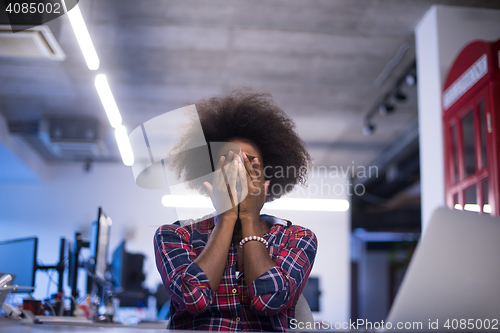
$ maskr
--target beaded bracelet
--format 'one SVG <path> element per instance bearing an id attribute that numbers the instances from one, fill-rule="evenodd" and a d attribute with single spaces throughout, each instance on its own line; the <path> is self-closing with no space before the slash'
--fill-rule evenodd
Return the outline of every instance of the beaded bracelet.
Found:
<path id="1" fill-rule="evenodd" d="M 263 237 L 257 236 L 250 236 L 242 239 L 239 244 L 240 248 L 243 248 L 243 245 L 248 242 L 251 241 L 258 241 L 262 243 L 266 246 L 266 248 L 268 247 L 268 243 Z"/>

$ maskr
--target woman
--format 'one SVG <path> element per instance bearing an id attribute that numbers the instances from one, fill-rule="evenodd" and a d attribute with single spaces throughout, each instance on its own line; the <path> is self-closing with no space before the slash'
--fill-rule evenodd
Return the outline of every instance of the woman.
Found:
<path id="1" fill-rule="evenodd" d="M 224 97 L 198 101 L 196 105 L 206 142 L 227 142 L 227 146 L 212 152 L 216 170 L 212 183 L 190 184 L 195 188 L 211 197 L 216 213 L 189 225 L 179 223 L 160 227 L 155 234 L 154 241 L 157 266 L 167 291 L 171 294 L 171 317 L 169 329 L 178 329 L 268 331 L 286 331 L 290 321 L 294 316 L 295 306 L 312 268 L 317 248 L 317 240 L 313 232 L 305 228 L 293 225 L 288 221 L 260 213 L 265 202 L 271 201 L 290 191 L 296 183 L 306 184 L 306 167 L 310 159 L 303 142 L 296 134 L 293 121 L 276 105 L 269 94 L 262 94 L 243 89 Z M 179 176 L 194 179 L 194 170 L 187 157 L 178 159 L 172 164 Z M 177 146 L 181 151 L 183 146 L 189 147 L 189 130 Z M 228 194 L 232 204 L 227 208 L 222 208 L 222 201 Z"/>

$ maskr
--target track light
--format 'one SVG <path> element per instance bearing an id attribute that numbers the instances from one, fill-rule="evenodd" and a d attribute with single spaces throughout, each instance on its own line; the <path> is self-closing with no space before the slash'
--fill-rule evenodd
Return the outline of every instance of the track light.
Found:
<path id="1" fill-rule="evenodd" d="M 401 90 L 405 83 L 409 86 L 415 86 L 417 82 L 416 60 L 414 60 L 401 74 L 398 78 L 380 98 L 376 100 L 364 118 L 363 122 L 362 132 L 365 136 L 369 136 L 373 134 L 376 128 L 372 121 L 378 110 L 381 116 L 386 116 L 396 111 L 395 107 L 400 103 L 406 102 L 409 98 L 408 94 Z"/>
<path id="2" fill-rule="evenodd" d="M 399 102 L 403 102 L 407 100 L 407 95 L 403 93 L 398 89 L 395 94 L 394 96 L 397 101 Z"/>
<path id="3" fill-rule="evenodd" d="M 415 74 L 411 73 L 407 75 L 405 79 L 407 85 L 410 86 L 414 86 L 416 83 L 416 78 Z"/>
<path id="4" fill-rule="evenodd" d="M 385 103 L 379 106 L 379 111 L 382 116 L 385 116 L 393 112 L 394 112 L 395 109 L 394 106 L 388 103 Z"/>
<path id="5" fill-rule="evenodd" d="M 370 123 L 367 123 L 363 126 L 362 131 L 365 136 L 371 136 L 375 130 L 375 125 L 374 125 Z"/>

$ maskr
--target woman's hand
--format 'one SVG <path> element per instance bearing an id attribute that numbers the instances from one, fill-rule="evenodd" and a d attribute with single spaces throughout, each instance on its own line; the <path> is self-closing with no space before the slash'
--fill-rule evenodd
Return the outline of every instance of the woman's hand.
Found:
<path id="1" fill-rule="evenodd" d="M 240 168 L 239 173 L 240 180 L 246 177 L 248 193 L 244 199 L 240 202 L 239 217 L 243 224 L 244 223 L 249 220 L 256 221 L 260 221 L 260 212 L 265 202 L 267 196 L 270 180 L 265 181 L 259 160 L 256 158 L 252 161 L 249 160 L 245 153 L 243 153 L 243 158 L 244 168 Z"/>
<path id="2" fill-rule="evenodd" d="M 226 264 L 228 254 L 231 244 L 235 225 L 238 218 L 237 183 L 240 170 L 243 167 L 238 158 L 233 152 L 229 152 L 227 158 L 221 156 L 214 174 L 213 184 L 206 182 L 204 184 L 209 193 L 217 213 L 215 225 L 206 245 L 201 253 L 194 261 L 205 273 L 209 280 L 210 288 L 216 292 L 220 284 Z"/>
<path id="3" fill-rule="evenodd" d="M 217 220 L 221 219 L 225 221 L 235 223 L 238 217 L 238 206 L 236 192 L 237 194 L 236 187 L 239 173 L 242 166 L 237 157 L 231 150 L 227 156 L 227 162 L 225 157 L 222 155 L 215 170 L 213 184 L 206 182 L 203 183 L 210 195 L 212 202 L 217 213 Z"/>

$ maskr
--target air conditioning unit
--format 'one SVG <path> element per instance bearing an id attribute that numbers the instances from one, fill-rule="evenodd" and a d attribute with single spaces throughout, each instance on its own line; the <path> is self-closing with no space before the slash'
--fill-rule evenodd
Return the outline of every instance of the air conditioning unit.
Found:
<path id="1" fill-rule="evenodd" d="M 66 59 L 66 55 L 52 33 L 49 27 L 44 25 L 35 27 L 25 30 L 19 32 L 13 33 L 9 25 L 0 25 L 0 56 L 19 57 L 44 58 L 61 61 Z"/>
<path id="2" fill-rule="evenodd" d="M 72 159 L 96 158 L 105 156 L 108 152 L 105 144 L 101 139 L 99 123 L 96 119 L 88 118 L 51 117 L 42 119 L 40 123 L 38 136 L 51 153 L 58 157 Z"/>

